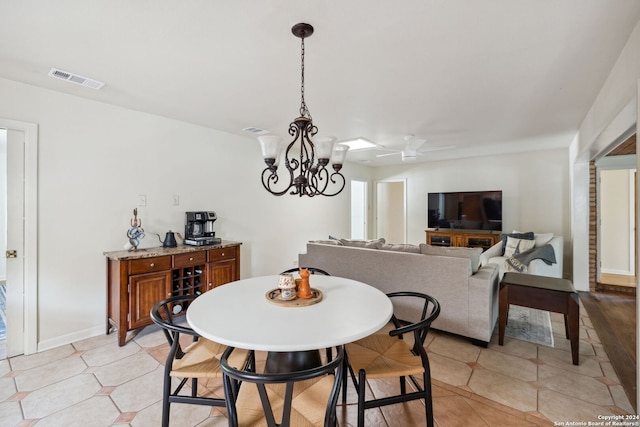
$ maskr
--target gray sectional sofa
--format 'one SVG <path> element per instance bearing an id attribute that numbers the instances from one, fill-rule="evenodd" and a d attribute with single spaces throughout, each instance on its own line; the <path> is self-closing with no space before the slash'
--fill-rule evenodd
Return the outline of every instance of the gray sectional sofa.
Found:
<path id="1" fill-rule="evenodd" d="M 433 328 L 470 338 L 476 344 L 486 346 L 490 340 L 497 320 L 498 306 L 498 270 L 496 265 L 479 266 L 479 256 L 482 249 L 458 248 L 439 248 L 427 245 L 406 245 L 360 244 L 353 246 L 347 241 L 321 243 L 308 242 L 305 254 L 299 254 L 299 265 L 303 267 L 316 267 L 324 270 L 333 275 L 357 280 L 376 287 L 386 293 L 406 290 L 426 293 L 436 298 L 441 303 L 441 313 L 433 324 Z M 410 321 L 408 307 L 399 304 L 394 309 L 399 318 Z"/>

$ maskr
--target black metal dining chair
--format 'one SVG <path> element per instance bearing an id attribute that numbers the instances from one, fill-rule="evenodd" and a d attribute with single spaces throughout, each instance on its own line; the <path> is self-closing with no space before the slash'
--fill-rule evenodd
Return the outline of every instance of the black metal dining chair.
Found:
<path id="1" fill-rule="evenodd" d="M 398 319 L 394 313 L 391 320 L 395 328 L 387 333 L 379 332 L 352 343 L 346 345 L 344 369 L 346 377 L 348 370 L 357 392 L 358 417 L 357 422 L 358 427 L 364 427 L 364 413 L 367 409 L 420 399 L 425 400 L 426 422 L 428 427 L 434 427 L 430 368 L 428 356 L 424 348 L 424 342 L 432 323 L 440 314 L 440 303 L 434 298 L 425 294 L 407 291 L 387 294 L 395 304 L 400 303 L 405 307 L 418 311 L 415 317 L 420 320 L 411 323 Z M 400 394 L 365 401 L 366 380 L 372 380 L 397 377 L 400 381 Z M 407 392 L 406 378 L 409 378 L 417 391 Z M 343 403 L 346 403 L 347 393 L 347 383 L 346 378 L 343 385 Z M 411 333 L 413 337 L 411 344 L 403 337 Z M 416 376 L 422 376 L 422 386 L 417 379 Z"/>
<path id="2" fill-rule="evenodd" d="M 295 273 L 299 272 L 300 268 L 306 269 L 308 270 L 310 274 L 317 274 L 321 275 L 330 276 L 330 274 L 324 270 L 314 267 L 298 267 L 296 268 L 292 268 L 282 272 L 281 274 L 294 273 Z"/>
<path id="3" fill-rule="evenodd" d="M 220 361 L 223 372 L 229 422 L 230 427 L 264 425 L 269 427 L 310 426 L 334 427 L 336 423 L 336 409 L 340 386 L 344 373 L 343 367 L 344 353 L 343 346 L 338 346 L 335 358 L 317 367 L 287 373 L 268 373 L 237 369 L 230 360 L 237 349 L 230 348 L 225 351 Z M 233 384 L 240 384 L 239 388 Z"/>
<path id="4" fill-rule="evenodd" d="M 156 304 L 151 310 L 150 314 L 153 322 L 161 327 L 170 346 L 164 368 L 162 408 L 162 427 L 169 426 L 170 404 L 175 403 L 206 405 L 220 407 L 226 407 L 226 399 L 198 396 L 198 379 L 207 379 L 216 378 L 222 380 L 223 375 L 220 366 L 219 359 L 228 347 L 201 337 L 187 325 L 184 319 L 184 314 L 189 305 L 197 296 L 193 295 L 183 295 L 168 298 Z M 246 367 L 250 363 L 248 350 L 238 350 L 227 363 L 233 366 Z M 179 378 L 181 382 L 172 390 L 172 378 Z M 191 392 L 182 389 L 191 378 Z M 190 335 L 192 339 L 183 339 L 181 335 Z"/>

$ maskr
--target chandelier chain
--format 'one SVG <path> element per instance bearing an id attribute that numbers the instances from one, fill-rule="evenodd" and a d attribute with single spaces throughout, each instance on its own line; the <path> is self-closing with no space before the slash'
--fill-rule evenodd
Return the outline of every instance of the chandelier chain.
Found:
<path id="1" fill-rule="evenodd" d="M 305 54 L 305 45 L 304 41 L 305 37 L 304 38 L 304 34 L 301 38 L 301 100 L 300 113 L 301 117 L 307 117 L 312 120 L 310 112 L 306 104 L 304 96 L 305 92 L 305 73 L 304 75 L 305 68 L 304 64 Z"/>

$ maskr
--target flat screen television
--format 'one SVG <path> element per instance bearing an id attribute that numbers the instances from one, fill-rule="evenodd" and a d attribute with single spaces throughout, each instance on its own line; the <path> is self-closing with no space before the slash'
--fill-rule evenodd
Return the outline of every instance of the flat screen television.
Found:
<path id="1" fill-rule="evenodd" d="M 495 231 L 502 231 L 502 191 L 475 191 L 471 192 L 450 192 L 428 193 L 428 228 L 442 228 Z"/>

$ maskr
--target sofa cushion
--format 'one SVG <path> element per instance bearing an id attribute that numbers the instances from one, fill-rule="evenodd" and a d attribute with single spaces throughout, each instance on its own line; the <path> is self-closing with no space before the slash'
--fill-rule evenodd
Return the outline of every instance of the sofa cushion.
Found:
<path id="1" fill-rule="evenodd" d="M 554 234 L 552 233 L 534 233 L 535 247 L 540 247 L 545 245 L 549 243 L 554 236 Z"/>
<path id="2" fill-rule="evenodd" d="M 421 253 L 420 248 L 418 245 L 408 244 L 388 244 L 384 243 L 380 249 L 385 250 L 402 252 L 417 253 Z"/>
<path id="3" fill-rule="evenodd" d="M 470 259 L 471 263 L 472 274 L 475 274 L 479 270 L 480 256 L 483 252 L 482 248 L 447 247 L 439 246 L 433 246 L 422 243 L 419 245 L 421 254 L 428 255 L 446 256 L 453 257 L 466 258 Z"/>
<path id="4" fill-rule="evenodd" d="M 342 239 L 338 240 L 344 245 L 342 246 L 357 247 L 372 249 L 380 249 L 385 242 L 385 238 L 378 238 L 380 239 L 368 240 L 360 240 Z"/>
<path id="5" fill-rule="evenodd" d="M 504 254 L 505 257 L 511 257 L 516 254 L 522 253 L 533 248 L 535 245 L 535 240 L 514 238 L 515 237 L 507 237 L 507 241 Z"/>
<path id="6" fill-rule="evenodd" d="M 501 255 L 504 255 L 507 243 L 507 238 L 510 237 L 521 239 L 534 240 L 534 233 L 532 232 L 518 233 L 520 232 L 512 232 L 514 233 L 507 234 L 503 234 L 501 235 L 502 247 L 502 251 Z"/>

